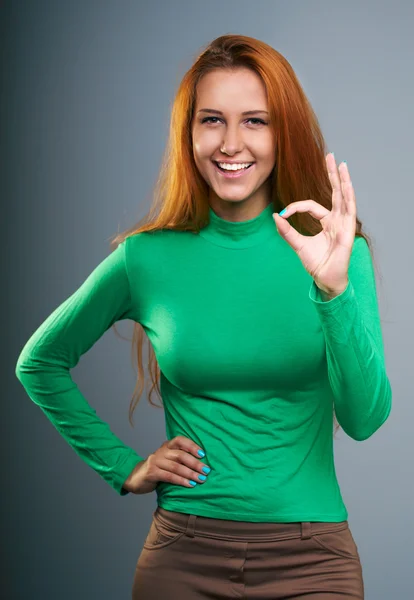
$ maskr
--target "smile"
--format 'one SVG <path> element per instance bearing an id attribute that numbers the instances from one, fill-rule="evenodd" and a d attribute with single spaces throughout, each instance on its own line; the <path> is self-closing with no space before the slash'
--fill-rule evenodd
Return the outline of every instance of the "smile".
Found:
<path id="1" fill-rule="evenodd" d="M 225 171 L 223 168 L 222 170 L 214 160 L 213 163 L 217 172 L 225 178 L 229 179 L 242 177 L 245 173 L 249 171 L 254 167 L 255 163 L 253 163 L 248 167 L 242 169 L 236 170 L 231 170 Z"/>

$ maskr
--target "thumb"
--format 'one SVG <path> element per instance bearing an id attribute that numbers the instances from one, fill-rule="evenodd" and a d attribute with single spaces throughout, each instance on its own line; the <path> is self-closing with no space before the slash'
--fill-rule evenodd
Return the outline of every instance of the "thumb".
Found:
<path id="1" fill-rule="evenodd" d="M 273 218 L 276 226 L 276 228 L 279 234 L 283 235 L 289 227 L 285 226 L 290 224 L 286 223 L 285 219 L 278 214 L 280 213 L 272 213 Z"/>

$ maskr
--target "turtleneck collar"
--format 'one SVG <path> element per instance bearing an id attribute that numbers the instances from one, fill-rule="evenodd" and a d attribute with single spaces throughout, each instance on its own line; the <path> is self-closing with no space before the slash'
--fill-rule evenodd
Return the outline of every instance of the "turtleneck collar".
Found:
<path id="1" fill-rule="evenodd" d="M 209 211 L 209 222 L 207 226 L 200 230 L 199 234 L 206 239 L 215 244 L 224 247 L 236 249 L 241 249 L 251 247 L 261 243 L 273 234 L 277 234 L 276 226 L 272 214 L 275 210 L 272 202 L 255 217 L 249 220 L 233 222 L 222 218 L 217 215 L 210 206 Z"/>

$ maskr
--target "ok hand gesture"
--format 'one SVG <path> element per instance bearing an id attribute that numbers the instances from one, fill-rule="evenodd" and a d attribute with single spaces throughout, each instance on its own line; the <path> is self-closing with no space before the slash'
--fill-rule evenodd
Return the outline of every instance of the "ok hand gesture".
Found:
<path id="1" fill-rule="evenodd" d="M 294 202 L 287 206 L 282 217 L 275 212 L 273 216 L 278 232 L 295 251 L 301 260 L 305 268 L 313 278 L 319 289 L 332 296 L 342 293 L 348 285 L 348 270 L 356 229 L 356 203 L 354 191 L 347 166 L 342 162 L 338 169 L 333 154 L 327 153 L 326 160 L 329 178 L 332 186 L 332 210 L 330 211 L 312 199 Z M 285 220 L 297 212 L 308 212 L 314 217 L 320 220 L 323 230 L 315 236 L 303 236 Z"/>

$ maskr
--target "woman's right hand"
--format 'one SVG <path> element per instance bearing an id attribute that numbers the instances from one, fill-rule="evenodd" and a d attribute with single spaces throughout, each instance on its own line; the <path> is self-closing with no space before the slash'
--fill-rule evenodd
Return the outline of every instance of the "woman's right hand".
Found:
<path id="1" fill-rule="evenodd" d="M 199 479 L 199 475 L 208 475 L 202 469 L 208 466 L 201 462 L 198 452 L 201 448 L 191 440 L 183 436 L 177 436 L 172 439 L 163 443 L 159 449 L 152 453 L 144 460 L 138 463 L 124 483 L 123 488 L 129 492 L 137 494 L 145 494 L 154 491 L 160 481 L 177 484 L 186 487 L 196 487 L 190 483 L 189 480 L 193 480 L 197 483 L 202 483 L 206 480 Z"/>

